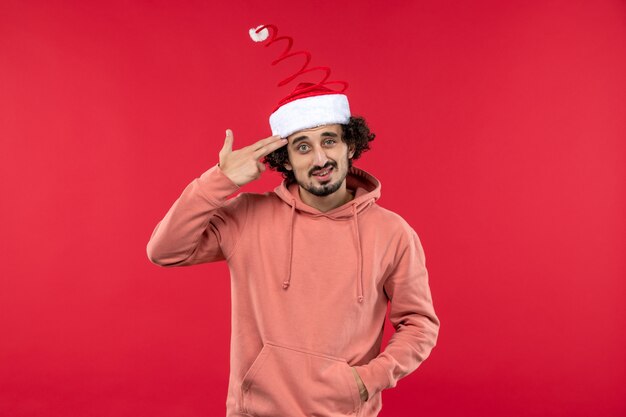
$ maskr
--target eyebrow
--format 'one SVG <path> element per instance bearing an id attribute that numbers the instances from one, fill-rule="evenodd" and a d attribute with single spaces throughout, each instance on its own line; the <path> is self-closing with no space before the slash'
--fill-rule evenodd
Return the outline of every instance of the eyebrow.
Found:
<path id="1" fill-rule="evenodd" d="M 294 145 L 303 140 L 305 140 L 309 138 L 309 137 L 305 135 L 297 137 L 293 140 L 292 145 Z M 324 132 L 320 135 L 323 137 L 337 137 L 339 136 L 335 133 L 326 131 L 328 132 Z"/>

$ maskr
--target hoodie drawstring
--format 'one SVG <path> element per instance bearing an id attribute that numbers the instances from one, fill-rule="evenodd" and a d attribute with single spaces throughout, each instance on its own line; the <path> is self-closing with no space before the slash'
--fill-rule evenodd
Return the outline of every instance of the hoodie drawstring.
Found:
<path id="1" fill-rule="evenodd" d="M 362 247 L 359 234 L 358 219 L 356 205 L 352 205 L 352 219 L 354 223 L 353 231 L 357 248 L 357 294 L 358 292 L 357 301 L 361 304 L 364 300 L 364 295 L 362 265 Z M 292 273 L 293 255 L 293 238 L 294 232 L 293 232 L 295 213 L 295 201 L 293 201 L 291 205 L 291 215 L 289 231 L 290 234 L 289 239 L 289 263 L 287 275 L 287 278 L 283 281 L 282 288 L 286 290 L 289 287 Z"/>
<path id="2" fill-rule="evenodd" d="M 354 224 L 355 237 L 358 251 L 357 254 L 357 289 L 358 295 L 357 299 L 360 304 L 364 301 L 364 297 L 362 271 L 362 250 L 359 233 L 358 223 L 357 216 L 356 205 L 352 205 L 353 216 Z"/>
<path id="3" fill-rule="evenodd" d="M 287 278 L 283 282 L 283 289 L 287 289 L 289 287 L 290 283 L 292 267 L 293 249 L 293 232 L 295 212 L 295 200 L 292 200 L 291 209 L 291 224 L 289 228 L 290 237 L 289 240 L 289 264 Z"/>

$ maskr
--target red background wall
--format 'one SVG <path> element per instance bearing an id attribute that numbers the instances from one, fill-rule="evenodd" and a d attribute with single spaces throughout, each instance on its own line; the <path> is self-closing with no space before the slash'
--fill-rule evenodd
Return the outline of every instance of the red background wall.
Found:
<path id="1" fill-rule="evenodd" d="M 227 389 L 230 306 L 228 271 L 224 263 L 172 270 L 150 264 L 144 250 L 153 228 L 188 183 L 216 163 L 227 126 L 235 132 L 235 149 L 270 135 L 267 119 L 272 106 L 294 86 L 278 89 L 275 84 L 294 69 L 293 63 L 270 67 L 275 52 L 251 42 L 246 30 L 261 23 L 273 23 L 313 55 L 313 64 L 332 66 L 333 77 L 348 80 L 352 111 L 366 117 L 378 137 L 357 165 L 374 173 L 384 185 L 380 204 L 403 215 L 420 235 L 426 253 L 435 305 L 442 322 L 439 342 L 431 357 L 414 373 L 383 393 L 383 416 L 626 416 L 625 198 L 626 78 L 626 2 L 618 1 L 301 2 L 202 1 L 74 2 L 4 0 L 0 6 L 0 243 L 0 416 L 223 416 Z M 281 178 L 268 170 L 260 181 L 245 186 L 247 191 L 270 191 Z"/>

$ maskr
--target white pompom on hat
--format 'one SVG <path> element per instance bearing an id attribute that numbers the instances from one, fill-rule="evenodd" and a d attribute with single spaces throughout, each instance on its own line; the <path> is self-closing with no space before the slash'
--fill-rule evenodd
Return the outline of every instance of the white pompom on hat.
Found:
<path id="1" fill-rule="evenodd" d="M 307 68 L 310 58 L 310 53 L 306 51 L 291 52 L 292 38 L 285 36 L 277 37 L 277 28 L 273 25 L 262 25 L 249 30 L 249 36 L 256 42 L 263 42 L 270 38 L 269 28 L 273 30 L 272 37 L 264 46 L 268 46 L 278 40 L 285 40 L 289 43 L 282 55 L 271 64 L 274 65 L 284 59 L 296 55 L 303 55 L 307 58 L 301 70 L 297 73 L 281 81 L 278 85 L 281 86 L 289 82 L 301 74 L 318 70 L 324 71 L 327 75 L 318 83 L 299 83 L 289 95 L 281 100 L 273 111 L 269 118 L 272 134 L 286 137 L 298 131 L 328 124 L 348 124 L 351 114 L 347 96 L 343 93 L 348 85 L 345 81 L 327 81 L 331 70 L 327 67 L 317 67 Z M 332 90 L 325 85 L 341 84 L 345 87 L 340 91 Z"/>

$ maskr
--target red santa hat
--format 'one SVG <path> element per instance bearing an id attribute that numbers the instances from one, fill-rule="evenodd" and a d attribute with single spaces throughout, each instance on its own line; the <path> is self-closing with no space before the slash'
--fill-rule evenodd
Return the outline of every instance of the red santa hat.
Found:
<path id="1" fill-rule="evenodd" d="M 272 66 L 285 59 L 297 55 L 304 55 L 306 59 L 301 69 L 296 73 L 281 81 L 278 86 L 286 84 L 302 74 L 315 71 L 320 71 L 326 75 L 317 83 L 299 83 L 291 93 L 280 101 L 273 111 L 269 118 L 272 134 L 286 137 L 298 131 L 328 124 L 348 124 L 351 115 L 347 96 L 343 93 L 347 88 L 348 84 L 344 81 L 328 81 L 331 70 L 327 67 L 308 67 L 311 57 L 308 51 L 290 51 L 293 41 L 291 37 L 285 36 L 277 36 L 278 29 L 273 25 L 262 25 L 249 30 L 250 37 L 256 42 L 263 42 L 268 40 L 265 47 L 282 40 L 287 42 L 286 47 L 281 56 L 272 62 Z M 344 89 L 336 91 L 326 86 L 333 84 L 342 84 Z M 272 30 L 271 39 L 269 29 Z"/>

